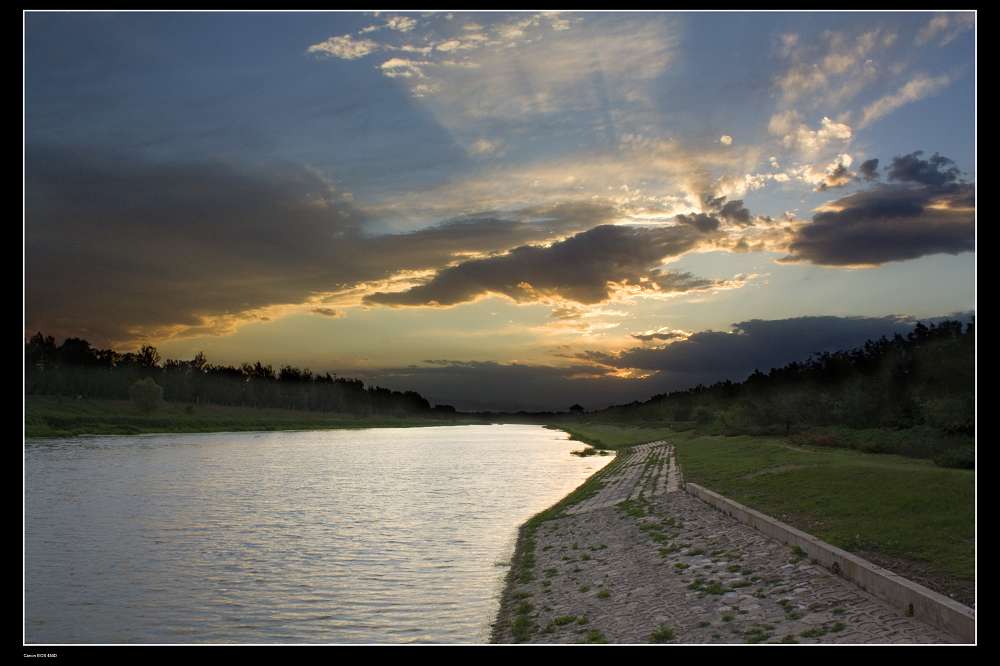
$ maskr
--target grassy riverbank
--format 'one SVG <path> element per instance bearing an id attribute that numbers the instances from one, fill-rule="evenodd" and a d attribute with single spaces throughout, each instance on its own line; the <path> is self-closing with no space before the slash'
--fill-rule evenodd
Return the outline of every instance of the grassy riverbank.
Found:
<path id="1" fill-rule="evenodd" d="M 510 632 L 517 642 L 523 642 L 535 630 L 530 618 L 534 607 L 527 597 L 516 592 L 516 586 L 532 581 L 535 576 L 536 552 L 537 544 L 536 533 L 541 525 L 562 515 L 566 509 L 598 493 L 603 486 L 603 478 L 614 472 L 623 459 L 617 456 L 567 496 L 551 507 L 535 515 L 520 527 L 516 544 L 501 599 L 500 609 L 493 627 L 491 641 L 497 643 L 506 632 Z M 570 431 L 563 427 L 546 426 L 555 429 Z M 572 440 L 587 441 L 573 435 Z"/>
<path id="2" fill-rule="evenodd" d="M 971 605 L 975 598 L 975 474 L 970 470 L 941 468 L 928 461 L 842 449 L 793 444 L 787 438 L 743 436 L 729 437 L 699 434 L 696 430 L 677 431 L 666 428 L 649 428 L 582 423 L 565 428 L 575 439 L 614 448 L 662 438 L 674 442 L 685 478 L 784 521 L 822 539 Z"/>
<path id="3" fill-rule="evenodd" d="M 27 396 L 25 403 L 25 435 L 30 438 L 43 437 L 61 437 L 88 434 L 103 434 L 125 435 L 131 434 L 330 429 L 381 427 L 408 427 L 468 424 L 482 422 L 468 416 L 445 419 L 376 417 L 364 418 L 351 415 L 265 408 L 231 407 L 212 405 L 191 406 L 177 403 L 165 403 L 153 413 L 142 413 L 129 401 L 77 399 L 51 396 Z"/>

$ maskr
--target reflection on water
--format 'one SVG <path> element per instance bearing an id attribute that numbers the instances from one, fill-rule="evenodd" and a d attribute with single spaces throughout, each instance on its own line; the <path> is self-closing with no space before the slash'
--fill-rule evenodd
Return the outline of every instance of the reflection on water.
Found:
<path id="1" fill-rule="evenodd" d="M 269 433 L 227 433 L 32 441 L 26 445 L 26 641 L 32 643 L 484 642 L 488 634 L 519 524 L 565 495 L 611 459 L 568 455 L 578 444 L 565 440 L 566 434 L 533 426 L 505 425 Z"/>

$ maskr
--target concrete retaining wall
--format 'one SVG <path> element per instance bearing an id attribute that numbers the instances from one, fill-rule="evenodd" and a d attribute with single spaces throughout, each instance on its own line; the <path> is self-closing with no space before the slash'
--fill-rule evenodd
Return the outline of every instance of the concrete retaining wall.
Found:
<path id="1" fill-rule="evenodd" d="M 691 482 L 684 485 L 687 492 L 743 523 L 748 524 L 766 535 L 791 546 L 799 546 L 810 559 L 814 559 L 826 568 L 858 585 L 862 589 L 898 608 L 906 615 L 919 619 L 954 636 L 965 643 L 975 643 L 975 612 L 962 604 L 880 567 L 797 529 Z"/>

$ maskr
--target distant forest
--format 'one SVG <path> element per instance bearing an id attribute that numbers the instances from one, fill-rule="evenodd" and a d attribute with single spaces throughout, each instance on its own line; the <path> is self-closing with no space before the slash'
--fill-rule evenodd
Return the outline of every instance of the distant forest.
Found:
<path id="1" fill-rule="evenodd" d="M 644 425 L 685 424 L 715 434 L 781 435 L 801 444 L 842 447 L 932 459 L 948 467 L 975 467 L 975 331 L 973 322 L 945 321 L 934 325 L 917 324 L 909 334 L 870 340 L 857 349 L 821 353 L 764 373 L 758 370 L 741 382 L 725 381 L 655 396 L 647 400 L 585 413 L 577 404 L 567 412 L 479 413 L 480 418 L 511 418 L 549 423 L 576 420 Z M 93 347 L 85 340 L 70 337 L 57 347 L 53 338 L 36 333 L 25 346 L 26 394 L 131 400 L 141 407 L 143 395 L 178 403 L 280 408 L 372 416 L 445 416 L 457 414 L 452 405 L 433 406 L 415 391 L 398 392 L 326 373 L 321 375 L 287 365 L 277 370 L 260 362 L 238 366 L 213 365 L 200 353 L 191 361 L 163 360 L 152 345 L 127 354 Z"/>
<path id="2" fill-rule="evenodd" d="M 945 321 L 934 325 L 917 324 L 910 334 L 872 340 L 857 349 L 817 354 L 802 362 L 793 362 L 765 373 L 758 370 L 741 382 L 725 381 L 655 396 L 646 401 L 616 406 L 588 414 L 594 420 L 645 422 L 695 422 L 699 428 L 723 434 L 756 434 L 787 435 L 802 443 L 837 446 L 931 458 L 947 466 L 970 467 L 974 466 L 975 404 L 975 331 L 973 322 Z M 851 432 L 877 428 L 901 431 L 899 438 L 882 436 L 868 439 Z"/>
<path id="3" fill-rule="evenodd" d="M 431 406 L 428 400 L 415 391 L 398 392 L 375 386 L 367 386 L 360 380 L 313 373 L 309 370 L 286 365 L 277 370 L 269 365 L 245 363 L 237 367 L 210 364 L 201 352 L 191 361 L 163 359 L 153 346 L 144 346 L 138 352 L 120 353 L 113 350 L 93 348 L 86 340 L 70 337 L 57 347 L 54 339 L 39 332 L 30 339 L 25 348 L 25 390 L 27 394 L 80 396 L 91 398 L 137 400 L 137 388 L 147 388 L 151 379 L 162 391 L 162 398 L 173 402 L 349 413 L 360 416 L 377 415 L 424 415 L 438 417 L 455 413 L 455 409 L 447 405 Z"/>

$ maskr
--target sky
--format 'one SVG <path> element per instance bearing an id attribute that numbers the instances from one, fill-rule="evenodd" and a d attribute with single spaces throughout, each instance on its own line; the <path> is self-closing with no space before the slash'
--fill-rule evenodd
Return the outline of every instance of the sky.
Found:
<path id="1" fill-rule="evenodd" d="M 38 331 L 126 350 L 153 343 L 166 358 L 190 358 L 202 350 L 211 362 L 292 364 L 405 390 L 464 409 L 564 409 L 575 401 L 593 409 L 746 374 L 913 327 L 913 322 L 975 311 L 975 14 L 970 12 L 641 12 L 173 12 L 27 12 L 24 21 L 24 335 Z"/>

